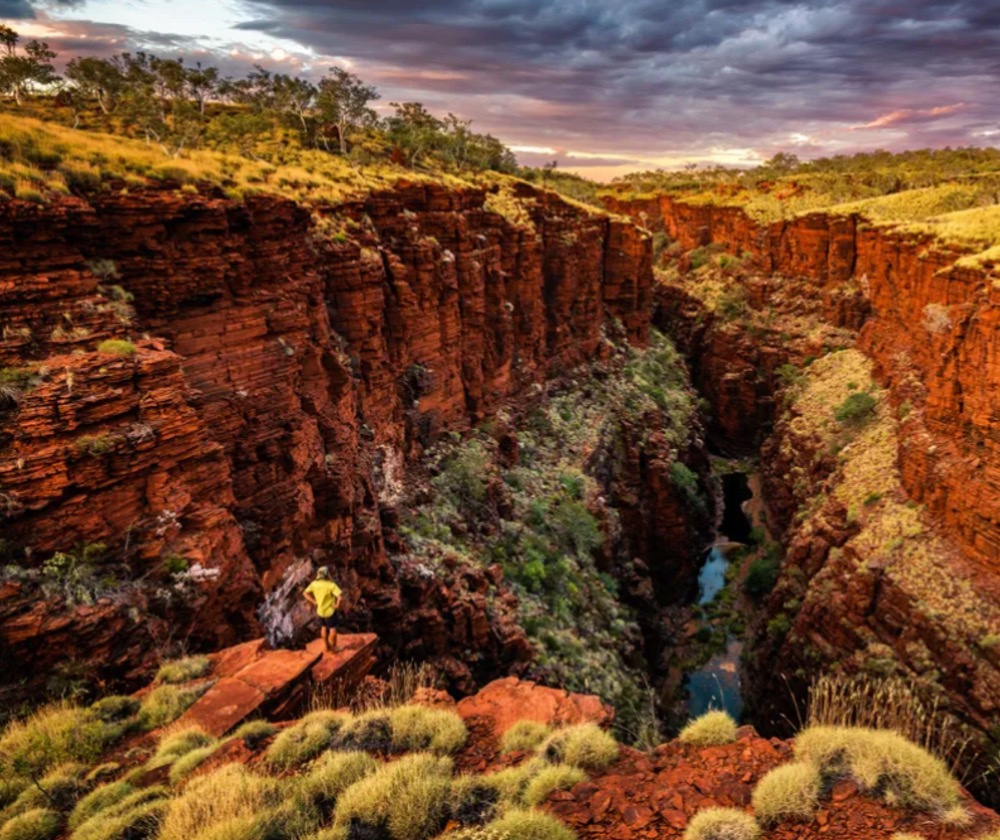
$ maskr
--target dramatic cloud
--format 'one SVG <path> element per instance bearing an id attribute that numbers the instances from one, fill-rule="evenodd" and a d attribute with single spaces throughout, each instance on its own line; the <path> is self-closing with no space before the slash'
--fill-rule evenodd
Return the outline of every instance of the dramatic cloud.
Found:
<path id="1" fill-rule="evenodd" d="M 624 169 L 699 161 L 750 163 L 784 149 L 808 157 L 876 146 L 894 148 L 995 142 L 999 117 L 996 93 L 1000 79 L 1000 7 L 977 0 L 843 0 L 617 0 L 271 0 L 237 0 L 209 5 L 190 0 L 92 0 L 70 10 L 55 1 L 35 8 L 53 27 L 125 24 L 129 41 L 156 49 L 197 49 L 214 53 L 234 67 L 255 59 L 266 64 L 277 61 L 318 76 L 332 63 L 347 65 L 383 91 L 384 101 L 419 100 L 437 112 L 456 112 L 521 149 L 524 161 L 560 160 L 560 165 L 608 174 Z M 0 0 L 0 16 L 30 16 L 24 0 Z M 92 49 L 108 35 L 86 33 Z M 185 20 L 202 27 L 177 30 Z"/>

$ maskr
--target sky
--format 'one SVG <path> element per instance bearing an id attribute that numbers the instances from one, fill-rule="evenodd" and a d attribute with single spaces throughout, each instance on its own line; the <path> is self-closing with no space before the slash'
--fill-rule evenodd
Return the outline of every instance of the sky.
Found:
<path id="1" fill-rule="evenodd" d="M 319 79 L 332 64 L 346 67 L 381 90 L 380 111 L 393 101 L 420 101 L 437 114 L 453 112 L 508 143 L 528 165 L 557 160 L 562 168 L 603 180 L 630 171 L 692 164 L 754 165 L 781 150 L 806 158 L 876 149 L 1000 145 L 1000 0 L 440 0 L 0 0 L 0 20 L 27 37 L 45 40 L 65 58 L 141 49 L 166 57 L 184 55 L 238 76 L 255 64 Z"/>

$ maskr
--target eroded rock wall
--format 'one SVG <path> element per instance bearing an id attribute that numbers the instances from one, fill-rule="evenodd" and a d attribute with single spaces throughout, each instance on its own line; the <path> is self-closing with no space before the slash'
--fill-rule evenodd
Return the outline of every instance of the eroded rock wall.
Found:
<path id="1" fill-rule="evenodd" d="M 378 630 L 390 646 L 421 637 L 434 653 L 473 648 L 502 663 L 526 650 L 505 606 L 487 611 L 483 591 L 498 585 L 482 572 L 464 570 L 456 582 L 430 582 L 388 561 L 384 543 L 406 462 L 443 431 L 462 430 L 488 416 L 501 402 L 600 354 L 602 331 L 612 318 L 638 344 L 646 339 L 652 277 L 649 238 L 631 225 L 571 207 L 551 194 L 524 191 L 520 200 L 531 223 L 516 224 L 484 208 L 484 191 L 404 184 L 359 204 L 327 209 L 319 227 L 305 209 L 289 201 L 259 195 L 243 202 L 171 191 L 106 194 L 41 206 L 13 201 L 0 207 L 0 366 L 15 373 L 19 388 L 5 398 L 0 433 L 0 486 L 5 559 L 22 571 L 4 578 L 0 644 L 14 691 L 32 687 L 67 659 L 98 664 L 108 678 L 132 675 L 177 641 L 193 647 L 226 644 L 257 630 L 259 605 L 293 567 L 327 562 L 346 589 L 348 622 Z M 118 578 L 74 592 L 69 575 L 37 573 L 54 551 L 74 552 L 104 542 Z M 131 340 L 135 353 L 97 352 L 104 339 Z M 426 623 L 429 608 L 450 625 L 447 638 Z M 268 621 L 294 608 L 272 600 Z"/>
<path id="2" fill-rule="evenodd" d="M 663 196 L 633 203 L 608 199 L 609 210 L 629 215 L 689 249 L 717 243 L 734 255 L 747 255 L 757 273 L 789 279 L 819 309 L 826 323 L 859 330 L 857 346 L 874 360 L 881 381 L 889 386 L 897 404 L 909 403 L 911 408 L 900 448 L 900 464 L 906 489 L 915 500 L 927 505 L 937 521 L 957 539 L 968 554 L 996 568 L 1000 565 L 1000 348 L 1000 287 L 987 271 L 955 265 L 959 254 L 938 248 L 925 237 L 872 227 L 857 216 L 842 217 L 813 214 L 767 225 L 757 224 L 737 207 L 691 206 Z M 773 293 L 757 301 L 763 307 L 777 300 Z M 719 353 L 707 353 L 703 363 L 709 366 Z M 772 284 L 775 293 L 780 292 L 781 283 Z"/>

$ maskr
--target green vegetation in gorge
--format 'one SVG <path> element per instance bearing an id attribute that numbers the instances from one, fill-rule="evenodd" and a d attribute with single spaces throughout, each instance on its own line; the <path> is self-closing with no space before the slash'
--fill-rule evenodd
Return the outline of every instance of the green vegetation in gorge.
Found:
<path id="1" fill-rule="evenodd" d="M 575 385 L 553 396 L 517 424 L 518 464 L 501 467 L 497 444 L 487 427 L 466 439 L 441 444 L 430 453 L 432 502 L 415 508 L 402 529 L 413 554 L 433 567 L 443 563 L 501 564 L 507 583 L 519 596 L 520 622 L 537 649 L 536 676 L 568 690 L 595 693 L 616 706 L 622 730 L 634 730 L 645 692 L 641 634 L 634 615 L 618 598 L 618 584 L 606 566 L 597 564 L 617 526 L 616 512 L 601 499 L 603 490 L 586 469 L 599 451 L 614 454 L 622 439 L 622 424 L 629 423 L 647 436 L 655 429 L 664 433 L 676 451 L 685 449 L 695 424 L 696 400 L 688 385 L 684 365 L 670 341 L 655 333 L 647 350 L 622 349 L 612 369 L 579 379 Z M 694 506 L 705 506 L 695 474 L 677 461 L 670 471 L 679 492 Z"/>

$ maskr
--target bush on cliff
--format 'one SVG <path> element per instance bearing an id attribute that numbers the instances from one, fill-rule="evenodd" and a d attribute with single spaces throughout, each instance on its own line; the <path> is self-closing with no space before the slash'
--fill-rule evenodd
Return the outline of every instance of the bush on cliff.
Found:
<path id="1" fill-rule="evenodd" d="M 295 798 L 303 802 L 309 807 L 318 811 L 323 818 L 329 817 L 342 793 L 349 787 L 376 772 L 380 765 L 368 753 L 353 751 L 351 752 L 330 752 L 318 759 L 309 769 L 307 773 L 296 780 L 294 787 Z"/>
<path id="2" fill-rule="evenodd" d="M 857 425 L 867 419 L 874 411 L 878 401 L 870 394 L 863 392 L 857 392 L 849 395 L 834 411 L 834 417 L 838 422 Z"/>
<path id="3" fill-rule="evenodd" d="M 134 356 L 138 351 L 136 345 L 129 341 L 113 339 L 108 339 L 100 343 L 97 348 L 98 352 L 106 354 L 128 357 Z"/>
<path id="4" fill-rule="evenodd" d="M 712 710 L 693 720 L 686 725 L 679 734 L 679 739 L 684 743 L 700 746 L 713 746 L 731 743 L 736 740 L 737 727 L 736 723 L 730 715 L 724 711 Z"/>
<path id="5" fill-rule="evenodd" d="M 118 781 L 99 786 L 80 799 L 70 815 L 68 822 L 69 828 L 75 829 L 101 811 L 119 803 L 127 796 L 134 792 L 135 788 L 130 783 L 123 781 Z"/>
<path id="6" fill-rule="evenodd" d="M 760 835 L 760 827 L 752 816 L 740 810 L 732 808 L 708 808 L 696 814 L 685 831 L 684 840 L 756 840 Z"/>
<path id="7" fill-rule="evenodd" d="M 158 786 L 136 790 L 116 803 L 104 807 L 78 826 L 72 833 L 71 840 L 146 840 L 156 834 L 168 805 L 166 788 Z"/>
<path id="8" fill-rule="evenodd" d="M 168 733 L 161 738 L 149 766 L 159 766 L 170 763 L 196 749 L 203 748 L 214 744 L 216 739 L 206 733 L 199 727 L 190 727 Z"/>
<path id="9" fill-rule="evenodd" d="M 68 762 L 96 760 L 104 748 L 123 734 L 124 725 L 106 723 L 93 711 L 62 702 L 41 708 L 25 720 L 15 720 L 8 724 L 0 735 L 0 779 L 39 778 L 51 768 Z"/>

